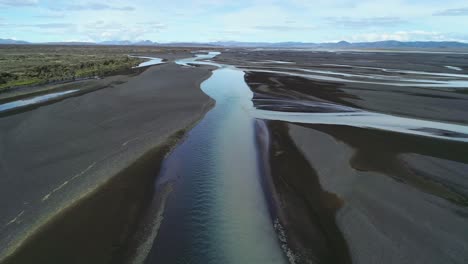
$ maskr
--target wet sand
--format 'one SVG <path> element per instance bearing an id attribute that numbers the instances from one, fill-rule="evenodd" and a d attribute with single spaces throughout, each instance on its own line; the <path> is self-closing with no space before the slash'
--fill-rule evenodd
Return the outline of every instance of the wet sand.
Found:
<path id="1" fill-rule="evenodd" d="M 24 89 L 20 88 L 17 90 L 0 94 L 0 104 L 4 104 L 13 103 L 20 100 L 27 100 L 41 96 L 57 93 L 72 91 L 71 93 L 60 96 L 41 102 L 13 108 L 1 111 L 0 113 L 0 117 L 11 115 L 33 110 L 44 105 L 52 104 L 71 97 L 77 96 L 96 91 L 100 89 L 116 87 L 114 86 L 125 83 L 131 78 L 136 76 L 147 69 L 139 69 L 126 72 L 128 74 L 110 76 L 102 79 L 92 79 L 59 84 L 50 86 L 30 87 Z"/>
<path id="2" fill-rule="evenodd" d="M 153 186 L 155 177 L 158 173 L 163 159 L 174 145 L 179 141 L 185 132 L 181 131 L 170 138 L 163 144 L 153 149 L 107 182 L 82 199 L 65 209 L 42 227 L 23 243 L 12 256 L 5 259 L 2 263 L 126 263 L 130 260 L 137 245 L 135 233 L 138 229 L 139 222 L 144 213 L 153 194 Z"/>
<path id="3" fill-rule="evenodd" d="M 275 225 L 284 249 L 287 253 L 291 263 L 351 263 L 348 246 L 340 230 L 335 222 L 335 214 L 342 207 L 344 202 L 337 195 L 322 188 L 317 173 L 304 157 L 299 149 L 295 145 L 288 133 L 288 127 L 284 122 L 276 121 L 266 121 L 266 126 L 269 132 L 268 140 L 260 141 L 261 158 L 269 168 L 265 174 L 269 195 L 274 198 L 270 204 L 277 217 Z"/>
<path id="4" fill-rule="evenodd" d="M 336 222 L 344 237 L 349 248 L 353 263 L 465 263 L 467 259 L 468 239 L 463 231 L 468 229 L 467 208 L 468 202 L 466 173 L 468 169 L 468 145 L 464 143 L 456 143 L 393 133 L 339 126 L 288 124 L 290 137 L 299 151 L 304 155 L 310 165 L 314 169 L 323 189 L 336 195 L 342 202 L 342 207 L 337 211 Z"/>
<path id="5" fill-rule="evenodd" d="M 162 65 L 153 66 L 136 76 L 131 76 L 124 82 L 39 107 L 35 109 L 0 117 L 0 172 L 1 200 L 0 229 L 1 259 L 10 256 L 4 263 L 30 263 L 33 258 L 35 262 L 60 263 L 116 263 L 124 259 L 127 244 L 133 239 L 130 235 L 152 189 L 152 181 L 157 174 L 160 162 L 167 151 L 181 136 L 183 131 L 199 120 L 215 103 L 199 89 L 200 83 L 211 75 L 211 69 L 206 67 L 184 68 L 170 62 Z M 95 81 L 105 83 L 106 79 Z"/>

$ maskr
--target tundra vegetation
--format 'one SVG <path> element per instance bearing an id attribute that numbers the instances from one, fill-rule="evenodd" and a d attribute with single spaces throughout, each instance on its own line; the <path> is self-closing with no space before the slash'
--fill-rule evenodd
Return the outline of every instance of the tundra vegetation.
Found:
<path id="1" fill-rule="evenodd" d="M 153 53 L 162 50 L 156 47 L 88 46 L 63 46 L 41 45 L 0 45 L 0 91 L 21 86 L 32 86 L 51 83 L 55 82 L 68 81 L 97 76 L 103 76 L 115 74 L 131 68 L 146 60 L 127 56 L 130 54 L 136 54 Z"/>

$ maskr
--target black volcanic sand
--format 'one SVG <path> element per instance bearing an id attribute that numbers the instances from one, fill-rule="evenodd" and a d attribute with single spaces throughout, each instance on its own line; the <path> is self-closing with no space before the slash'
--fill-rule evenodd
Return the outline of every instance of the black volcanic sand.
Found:
<path id="1" fill-rule="evenodd" d="M 286 243 L 297 263 L 385 263 L 445 263 L 449 258 L 451 263 L 466 263 L 468 240 L 464 232 L 468 229 L 468 181 L 465 176 L 468 169 L 468 144 L 369 129 L 363 129 L 345 126 L 296 124 L 279 121 L 265 121 L 269 132 L 269 146 L 260 140 L 261 158 L 269 164 L 267 184 L 275 201 L 270 203 L 283 228 Z"/>
<path id="2" fill-rule="evenodd" d="M 162 156 L 181 134 L 177 132 L 190 127 L 210 109 L 214 102 L 199 89 L 200 83 L 211 75 L 211 69 L 206 67 L 190 68 L 169 63 L 151 67 L 136 76 L 131 76 L 125 82 L 19 113 L 0 117 L 0 246 L 0 259 L 14 252 L 5 262 L 14 263 L 46 263 L 117 263 L 125 253 L 131 233 L 153 187 L 151 183 L 157 173 Z"/>
<path id="3" fill-rule="evenodd" d="M 420 88 L 403 87 L 363 84 L 350 84 L 316 81 L 298 77 L 285 76 L 269 73 L 250 73 L 244 78 L 255 93 L 253 101 L 258 104 L 263 103 L 258 99 L 275 98 L 293 99 L 305 102 L 328 102 L 370 111 L 423 119 L 468 124 L 468 95 L 451 91 L 443 91 Z M 281 108 L 281 104 L 272 104 L 268 107 L 262 107 L 267 110 L 276 110 Z M 292 111 L 311 111 L 306 108 L 295 106 Z"/>
<path id="4" fill-rule="evenodd" d="M 465 233 L 468 228 L 468 181 L 466 177 L 468 170 L 468 144 L 375 130 L 343 126 L 288 124 L 288 133 L 293 143 L 303 155 L 313 169 L 307 174 L 303 174 L 303 179 L 296 181 L 303 184 L 300 194 L 304 195 L 314 193 L 316 184 L 308 183 L 318 177 L 322 192 L 335 195 L 342 203 L 336 214 L 336 222 L 348 246 L 353 263 L 466 263 L 467 258 L 468 238 Z M 294 171 L 290 174 L 285 173 L 283 177 L 294 179 L 299 174 Z M 291 166 L 297 161 L 285 160 L 283 166 Z M 278 128 L 270 125 L 271 134 L 277 133 Z M 287 204 L 297 205 L 293 199 L 286 199 Z M 302 226 L 298 220 L 290 224 Z M 297 237 L 293 232 L 291 239 Z M 280 163 L 271 166 L 282 166 Z M 326 206 L 326 202 L 321 203 Z"/>
<path id="5" fill-rule="evenodd" d="M 417 71 L 425 71 L 439 73 L 468 74 L 468 55 L 462 54 L 430 54 L 378 52 L 363 52 L 359 53 L 347 52 L 268 51 L 235 50 L 228 52 L 223 52 L 216 60 L 223 63 L 233 64 L 246 69 L 247 73 L 245 78 L 254 93 L 254 103 L 259 105 L 268 101 L 257 99 L 291 99 L 306 102 L 329 102 L 371 111 L 447 122 L 468 123 L 468 87 L 465 89 L 406 87 L 387 85 L 322 81 L 272 73 L 249 72 L 248 69 L 264 69 L 299 73 L 293 68 L 299 68 L 355 74 L 377 74 L 408 78 L 414 78 L 410 74 L 378 72 L 365 69 L 328 66 L 322 64 L 338 64 Z M 283 103 L 276 102 L 260 108 L 271 110 L 285 110 L 285 106 L 291 106 L 287 111 L 316 111 L 316 109 L 308 109 L 299 104 Z M 253 63 L 267 60 L 274 60 L 294 62 L 294 64 L 262 63 Z M 461 67 L 462 71 L 447 70 L 446 65 Z M 424 75 L 417 78 L 444 80 L 439 77 Z"/>
<path id="6" fill-rule="evenodd" d="M 280 50 L 231 49 L 222 51 L 221 55 L 215 58 L 216 61 L 237 65 L 248 65 L 253 66 L 272 65 L 284 67 L 294 67 L 298 66 L 311 67 L 318 67 L 331 69 L 336 68 L 331 66 L 324 66 L 320 64 L 336 64 L 374 67 L 417 71 L 440 72 L 444 73 L 467 74 L 468 70 L 468 54 L 456 53 L 405 53 L 388 51 L 384 52 L 373 51 L 333 51 L 329 52 L 316 50 Z M 277 64 L 273 63 L 267 64 L 256 64 L 262 61 L 273 61 L 271 60 L 290 62 L 295 64 Z M 461 68 L 463 71 L 453 71 L 443 66 L 453 66 Z M 448 50 L 440 50 L 446 52 Z"/>
<path id="7" fill-rule="evenodd" d="M 328 263 L 344 264 L 351 262 L 348 246 L 335 222 L 335 213 L 342 207 L 343 202 L 338 196 L 323 189 L 320 184 L 318 175 L 301 153 L 289 136 L 287 126 L 284 122 L 276 121 L 265 121 L 269 132 L 269 142 L 260 142 L 261 149 L 266 150 L 261 152 L 261 159 L 267 161 L 266 164 L 270 164 L 270 168 L 266 174 L 268 184 L 272 191 L 271 195 L 274 199 L 271 204 L 286 236 L 282 241 L 291 251 L 294 256 L 294 263 Z"/>
<path id="8" fill-rule="evenodd" d="M 101 89 L 108 88 L 112 88 L 117 85 L 125 83 L 131 78 L 136 76 L 146 70 L 142 68 L 140 69 L 130 70 L 119 75 L 109 76 L 102 79 L 91 79 L 79 81 L 75 81 L 61 84 L 36 87 L 30 87 L 24 88 L 25 91 L 21 88 L 0 94 L 0 104 L 2 104 L 31 98 L 52 93 L 67 91 L 72 90 L 78 90 L 72 93 L 67 94 L 41 102 L 29 105 L 21 106 L 6 110 L 0 112 L 0 117 L 29 111 L 45 105 L 52 104 L 71 97 L 79 96 Z"/>
<path id="9" fill-rule="evenodd" d="M 117 263 L 125 263 L 131 259 L 135 248 L 139 245 L 135 242 L 134 234 L 139 229 L 138 225 L 153 195 L 154 178 L 159 172 L 163 158 L 183 135 L 185 131 L 181 131 L 170 138 L 165 144 L 153 149 L 92 193 L 59 214 L 25 242 L 12 256 L 6 259 L 1 263 Z"/>

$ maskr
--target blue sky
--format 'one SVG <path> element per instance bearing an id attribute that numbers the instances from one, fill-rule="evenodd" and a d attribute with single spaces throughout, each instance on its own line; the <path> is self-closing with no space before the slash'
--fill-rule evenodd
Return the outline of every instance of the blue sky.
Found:
<path id="1" fill-rule="evenodd" d="M 468 0 L 388 0 L 384 1 L 368 0 L 250 0 L 136 0 L 132 1 L 114 0 L 103 1 L 91 0 L 0 0 L 0 38 L 8 38 L 38 42 L 61 41 L 149 40 L 160 42 L 189 41 L 226 41 L 230 40 L 243 41 L 278 42 L 285 41 L 322 42 L 345 40 L 351 42 L 388 40 L 413 41 L 411 40 L 435 41 L 450 40 L 468 42 Z"/>

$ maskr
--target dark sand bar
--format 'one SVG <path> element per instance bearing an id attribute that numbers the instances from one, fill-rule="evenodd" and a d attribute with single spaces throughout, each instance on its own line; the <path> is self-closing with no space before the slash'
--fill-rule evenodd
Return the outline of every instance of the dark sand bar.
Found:
<path id="1" fill-rule="evenodd" d="M 154 66 L 136 76 L 131 76 L 126 80 L 96 91 L 72 97 L 28 111 L 0 117 L 0 192 L 2 213 L 0 217 L 0 242 L 1 246 L 0 258 L 5 263 L 117 263 L 125 258 L 126 252 L 122 249 L 128 246 L 136 221 L 153 189 L 152 181 L 157 174 L 161 160 L 182 135 L 211 108 L 214 102 L 198 88 L 200 83 L 211 75 L 210 69 L 204 67 L 190 68 L 182 67 L 170 61 L 177 55 L 172 54 L 166 64 Z M 105 84 L 107 80 L 93 80 Z"/>
<path id="2" fill-rule="evenodd" d="M 287 124 L 286 134 L 313 169 L 314 173 L 302 176 L 293 187 L 301 186 L 318 178 L 324 193 L 322 204 L 327 210 L 335 210 L 335 222 L 345 240 L 353 263 L 465 263 L 468 241 L 465 231 L 468 227 L 467 220 L 467 198 L 468 144 L 445 141 L 388 132 L 342 126 Z M 294 193 L 305 198 L 312 195 L 309 189 Z M 285 208 L 295 209 L 297 203 L 285 203 Z M 289 184 L 294 179 L 293 175 L 283 174 Z M 312 213 L 321 207 L 316 206 L 308 200 Z M 327 214 L 316 214 L 316 218 L 323 220 Z M 294 231 L 298 222 L 293 222 L 293 228 L 285 230 Z M 328 226 L 324 225 L 321 229 L 326 233 Z"/>

